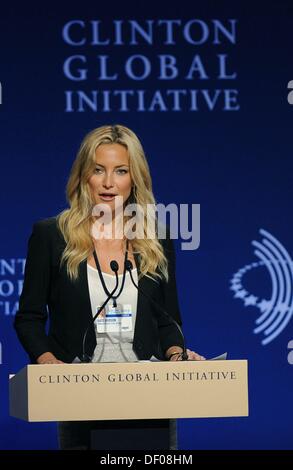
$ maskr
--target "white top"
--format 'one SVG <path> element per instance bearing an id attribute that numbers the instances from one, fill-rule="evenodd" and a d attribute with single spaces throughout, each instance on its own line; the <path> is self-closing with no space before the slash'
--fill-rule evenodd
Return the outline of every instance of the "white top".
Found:
<path id="1" fill-rule="evenodd" d="M 96 331 L 96 335 L 97 345 L 95 349 L 92 362 L 128 362 L 137 361 L 138 358 L 132 348 L 136 317 L 138 291 L 131 281 L 129 273 L 126 272 L 124 287 L 120 295 L 116 300 L 118 305 L 131 305 L 132 317 L 132 331 L 122 331 L 107 333 L 100 333 Z M 107 297 L 100 280 L 98 270 L 87 264 L 88 283 L 92 312 L 93 317 L 97 311 L 97 307 L 103 304 Z M 102 273 L 107 288 L 110 293 L 115 288 L 116 282 L 116 276 L 106 273 Z M 123 278 L 123 274 L 118 275 L 119 283 L 116 292 L 116 296 L 119 291 Z M 132 277 L 137 285 L 137 269 L 132 269 Z M 113 305 L 113 300 L 111 299 L 107 305 Z"/>

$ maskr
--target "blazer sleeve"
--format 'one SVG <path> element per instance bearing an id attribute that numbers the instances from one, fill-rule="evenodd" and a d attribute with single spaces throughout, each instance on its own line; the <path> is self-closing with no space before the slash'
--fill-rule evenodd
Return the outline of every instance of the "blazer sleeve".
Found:
<path id="1" fill-rule="evenodd" d="M 162 280 L 163 301 L 164 303 L 163 308 L 179 325 L 181 328 L 182 323 L 178 299 L 176 276 L 176 270 L 175 251 L 173 241 L 167 233 L 167 237 L 164 243 L 164 251 L 168 261 L 168 273 L 169 277 L 168 282 Z M 170 346 L 176 345 L 184 348 L 184 342 L 177 326 L 161 312 L 158 318 L 158 322 L 160 343 L 164 354 Z"/>
<path id="2" fill-rule="evenodd" d="M 48 227 L 40 222 L 34 224 L 28 244 L 28 249 L 25 268 L 23 289 L 19 301 L 19 308 L 16 314 L 14 324 L 19 340 L 33 362 L 43 353 L 49 351 L 49 346 L 45 328 L 48 315 L 47 310 L 48 297 L 50 278 L 50 246 L 48 234 Z"/>

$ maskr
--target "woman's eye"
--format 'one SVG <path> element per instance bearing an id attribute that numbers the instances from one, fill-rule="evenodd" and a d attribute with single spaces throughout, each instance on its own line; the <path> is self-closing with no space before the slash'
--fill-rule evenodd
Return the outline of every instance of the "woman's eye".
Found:
<path id="1" fill-rule="evenodd" d="M 116 172 L 117 174 L 122 175 L 126 174 L 129 171 L 125 169 L 117 169 Z M 101 168 L 95 168 L 95 173 L 97 174 L 101 174 L 105 171 Z"/>

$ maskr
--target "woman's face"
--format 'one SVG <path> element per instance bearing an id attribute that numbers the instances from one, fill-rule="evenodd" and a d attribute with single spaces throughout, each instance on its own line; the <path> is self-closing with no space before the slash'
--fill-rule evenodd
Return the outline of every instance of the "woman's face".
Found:
<path id="1" fill-rule="evenodd" d="M 111 206 L 112 212 L 115 207 L 115 198 L 122 195 L 123 203 L 127 200 L 131 192 L 132 183 L 130 175 L 129 162 L 129 157 L 127 149 L 123 145 L 117 144 L 101 144 L 96 150 L 96 167 L 93 175 L 89 179 L 89 185 L 96 204 L 102 203 Z"/>

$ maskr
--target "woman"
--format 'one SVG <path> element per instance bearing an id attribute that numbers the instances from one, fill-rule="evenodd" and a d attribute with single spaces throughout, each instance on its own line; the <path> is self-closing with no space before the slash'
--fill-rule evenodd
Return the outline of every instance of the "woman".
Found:
<path id="1" fill-rule="evenodd" d="M 103 126 L 93 130 L 84 138 L 71 171 L 67 186 L 68 208 L 56 217 L 40 221 L 34 225 L 29 244 L 23 289 L 15 322 L 15 327 L 20 341 L 34 363 L 45 364 L 69 363 L 78 358 L 89 357 L 93 362 L 108 361 L 131 361 L 149 359 L 153 356 L 170 361 L 181 360 L 184 345 L 178 327 L 164 314 L 164 310 L 181 325 L 176 286 L 174 249 L 170 239 L 158 239 L 157 232 L 150 238 L 147 229 L 147 205 L 155 205 L 148 165 L 139 139 L 129 128 L 120 125 Z M 141 217 L 130 224 L 131 218 L 126 209 L 135 203 L 140 209 Z M 119 286 L 113 293 L 117 279 L 110 267 L 113 259 L 117 262 Z M 125 274 L 125 261 L 131 262 L 130 268 L 133 280 L 138 283 L 139 291 L 135 287 L 129 274 Z M 200 360 L 205 358 L 187 349 L 188 359 Z M 93 320 L 105 300 L 110 298 L 94 325 Z M 45 329 L 48 305 L 50 320 L 48 335 Z M 81 422 L 74 426 L 81 429 Z M 74 445 L 78 447 L 78 438 Z"/>

